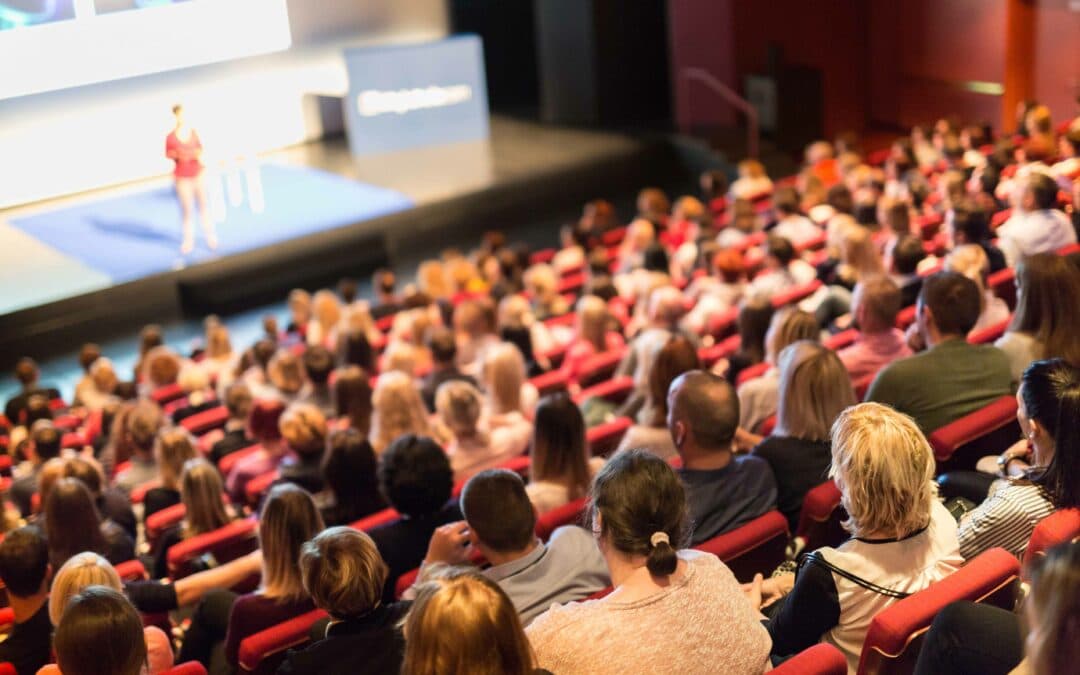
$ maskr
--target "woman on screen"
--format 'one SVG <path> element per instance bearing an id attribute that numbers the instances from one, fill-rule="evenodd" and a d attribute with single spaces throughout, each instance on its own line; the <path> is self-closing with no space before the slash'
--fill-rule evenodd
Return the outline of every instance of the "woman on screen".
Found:
<path id="1" fill-rule="evenodd" d="M 174 174 L 177 196 L 181 207 L 183 239 L 181 246 L 181 254 L 189 254 L 194 249 L 194 236 L 192 224 L 193 204 L 197 201 L 207 246 L 213 251 L 217 246 L 217 239 L 213 221 L 208 212 L 205 186 L 202 175 L 203 166 L 200 161 L 202 147 L 197 132 L 185 124 L 183 114 L 183 107 L 177 103 L 172 109 L 175 119 L 174 130 L 166 137 L 166 156 L 175 162 Z"/>

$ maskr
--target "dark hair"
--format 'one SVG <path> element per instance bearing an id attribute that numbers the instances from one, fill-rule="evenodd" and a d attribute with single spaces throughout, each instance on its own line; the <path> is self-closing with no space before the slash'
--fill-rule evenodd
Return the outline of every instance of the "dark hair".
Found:
<path id="1" fill-rule="evenodd" d="M 646 566 L 652 576 L 668 576 L 674 573 L 678 564 L 677 549 L 685 544 L 688 533 L 688 521 L 685 491 L 678 477 L 666 461 L 645 450 L 630 450 L 616 454 L 608 461 L 595 478 L 592 488 L 592 519 L 595 527 L 597 513 L 601 517 L 600 532 L 615 549 L 625 554 L 635 556 L 647 556 Z M 652 540 L 656 533 L 663 533 L 669 541 L 659 541 L 654 545 Z"/>
<path id="2" fill-rule="evenodd" d="M 755 297 L 743 303 L 737 315 L 738 332 L 741 338 L 739 352 L 749 358 L 752 363 L 757 363 L 763 361 L 765 353 L 765 337 L 774 312 L 771 302 L 767 298 Z"/>
<path id="3" fill-rule="evenodd" d="M 29 597 L 41 591 L 46 574 L 49 561 L 49 554 L 47 542 L 37 528 L 30 526 L 18 528 L 6 534 L 0 546 L 0 579 L 6 587 L 9 594 L 22 598 Z"/>
<path id="4" fill-rule="evenodd" d="M 31 385 L 38 379 L 39 373 L 38 367 L 36 363 L 32 358 L 24 357 L 17 362 L 14 372 L 15 377 L 22 385 L 27 386 Z"/>
<path id="5" fill-rule="evenodd" d="M 661 244 L 654 242 L 647 247 L 643 253 L 643 268 L 648 271 L 662 272 L 666 274 L 669 272 L 669 259 L 666 251 Z"/>
<path id="6" fill-rule="evenodd" d="M 950 271 L 940 271 L 926 278 L 923 282 L 918 301 L 931 310 L 936 327 L 944 335 L 956 335 L 965 336 L 976 325 L 981 309 L 980 289 L 974 281 L 959 273 Z"/>
<path id="7" fill-rule="evenodd" d="M 795 257 L 795 251 L 791 242 L 787 239 L 783 237 L 775 235 L 770 235 L 767 240 L 767 250 L 768 254 L 776 259 L 782 267 L 786 268 Z"/>
<path id="8" fill-rule="evenodd" d="M 261 371 L 265 372 L 271 359 L 272 359 L 277 350 L 277 345 L 272 341 L 266 338 L 262 338 L 255 343 L 252 348 L 251 353 L 255 364 Z"/>
<path id="9" fill-rule="evenodd" d="M 250 413 L 253 402 L 253 397 L 250 389 L 244 382 L 235 382 L 226 389 L 225 396 L 225 404 L 230 418 L 242 420 L 246 420 Z"/>
<path id="10" fill-rule="evenodd" d="M 427 340 L 427 347 L 431 351 L 434 361 L 441 364 L 449 364 L 454 362 L 456 355 L 456 344 L 453 333 L 449 330 L 444 328 L 439 328 L 429 332 Z"/>
<path id="11" fill-rule="evenodd" d="M 1047 467 L 1029 472 L 1030 479 L 1045 490 L 1057 509 L 1080 507 L 1080 369 L 1059 358 L 1032 362 L 1023 373 L 1021 381 L 1022 400 L 1028 417 L 1039 422 L 1054 441 L 1054 454 Z"/>
<path id="12" fill-rule="evenodd" d="M 672 381 L 681 374 L 700 367 L 700 362 L 695 349 L 688 339 L 680 335 L 673 335 L 655 356 L 648 378 L 649 396 L 654 412 L 654 418 L 650 421 L 654 427 L 662 427 L 666 424 L 667 410 L 667 393 Z"/>
<path id="13" fill-rule="evenodd" d="M 81 457 L 75 457 L 65 460 L 63 476 L 74 478 L 82 482 L 88 489 L 95 500 L 102 492 L 102 487 L 103 477 L 100 470 L 97 465 Z"/>
<path id="14" fill-rule="evenodd" d="M 16 424 L 20 423 L 27 428 L 32 428 L 37 421 L 42 420 L 53 420 L 53 414 L 49 400 L 45 395 L 35 394 L 28 397 L 25 409 L 20 412 L 19 420 L 11 421 Z"/>
<path id="15" fill-rule="evenodd" d="M 255 402 L 251 409 L 247 425 L 252 438 L 257 441 L 263 442 L 281 440 L 281 433 L 279 427 L 279 421 L 286 408 L 282 401 L 275 399 L 263 399 Z"/>
<path id="16" fill-rule="evenodd" d="M 31 434 L 37 457 L 43 462 L 60 455 L 62 438 L 60 432 L 50 424 L 34 429 Z"/>
<path id="17" fill-rule="evenodd" d="M 65 675 L 138 675 L 147 663 L 147 650 L 141 617 L 124 595 L 108 587 L 92 585 L 85 588 L 69 600 L 55 633 L 54 644 L 58 664 Z"/>
<path id="18" fill-rule="evenodd" d="M 1057 183 L 1051 177 L 1039 172 L 1033 172 L 1028 177 L 1028 189 L 1031 190 L 1037 209 L 1044 210 L 1055 208 L 1058 189 Z"/>
<path id="19" fill-rule="evenodd" d="M 853 211 L 853 216 L 856 223 L 863 226 L 872 227 L 878 225 L 877 218 L 877 210 L 875 201 L 861 200 L 855 204 Z"/>
<path id="20" fill-rule="evenodd" d="M 852 192 L 842 184 L 836 184 L 829 188 L 826 194 L 826 203 L 840 213 L 852 214 L 854 206 Z"/>
<path id="21" fill-rule="evenodd" d="M 921 240 L 914 236 L 904 235 L 897 240 L 893 250 L 893 263 L 897 272 L 904 275 L 914 274 L 917 270 L 919 263 L 927 256 Z"/>
<path id="22" fill-rule="evenodd" d="M 334 368 L 334 358 L 328 349 L 320 345 L 314 345 L 308 347 L 305 351 L 303 357 L 303 364 L 310 380 L 317 385 L 322 385 L 327 383 L 330 375 Z"/>
<path id="23" fill-rule="evenodd" d="M 780 186 L 773 192 L 772 203 L 775 210 L 784 215 L 792 215 L 800 213 L 800 202 L 798 193 L 793 187 L 787 186 Z"/>
<path id="24" fill-rule="evenodd" d="M 692 370 L 681 375 L 673 381 L 669 391 L 676 393 L 671 402 L 673 420 L 684 421 L 699 446 L 709 449 L 730 449 L 738 427 L 740 415 L 739 401 L 733 386 L 726 379 L 702 370 Z"/>
<path id="25" fill-rule="evenodd" d="M 413 434 L 405 434 L 394 440 L 382 453 L 378 470 L 379 489 L 388 502 L 400 513 L 415 517 L 435 513 L 450 499 L 453 485 L 453 473 L 445 451 L 430 437 Z"/>
<path id="26" fill-rule="evenodd" d="M 989 218 L 983 209 L 959 207 L 953 210 L 953 229 L 956 234 L 962 234 L 965 243 L 977 244 L 990 238 Z"/>
<path id="27" fill-rule="evenodd" d="M 345 277 L 339 280 L 337 286 L 338 292 L 345 304 L 351 304 L 355 300 L 358 293 L 358 285 L 355 279 Z"/>
<path id="28" fill-rule="evenodd" d="M 335 520 L 348 521 L 357 520 L 386 506 L 379 492 L 376 478 L 377 470 L 377 459 L 371 445 L 363 434 L 354 428 L 334 432 L 330 434 L 322 464 L 322 473 L 327 486 L 334 495 L 337 514 L 342 516 Z"/>
<path id="29" fill-rule="evenodd" d="M 340 417 L 347 417 L 350 426 L 366 437 L 370 430 L 372 413 L 372 396 L 373 392 L 368 374 L 365 370 L 358 366 L 349 366 L 339 371 L 335 380 L 333 392 L 336 414 Z"/>
<path id="30" fill-rule="evenodd" d="M 1080 316 L 1076 311 L 1080 303 L 1080 272 L 1063 257 L 1053 253 L 1040 253 L 1021 259 L 1016 268 L 1017 303 L 1009 330 L 1026 333 L 1034 337 L 1041 349 L 1040 358 L 1060 357 L 1071 363 L 1080 365 L 1080 342 L 1076 339 L 1080 331 Z"/>
<path id="31" fill-rule="evenodd" d="M 533 372 L 536 368 L 535 356 L 533 350 L 531 332 L 529 328 L 522 327 L 503 327 L 499 332 L 499 336 L 501 341 L 509 343 L 515 346 L 521 354 L 526 364 L 529 376 L 533 376 L 539 373 Z"/>
<path id="32" fill-rule="evenodd" d="M 148 324 L 141 329 L 140 334 L 140 344 L 139 349 L 140 355 L 144 355 L 153 348 L 163 345 L 164 343 L 162 330 L 160 326 L 156 324 Z"/>
<path id="33" fill-rule="evenodd" d="M 60 478 L 53 486 L 45 500 L 44 511 L 50 558 L 53 568 L 57 570 L 71 557 L 84 551 L 103 553 L 106 549 L 106 542 L 101 529 L 101 521 L 88 487 L 76 478 Z"/>
<path id="34" fill-rule="evenodd" d="M 567 482 L 568 498 L 572 500 L 580 498 L 588 492 L 590 477 L 586 457 L 586 431 L 584 419 L 580 409 L 565 391 L 547 395 L 540 400 L 535 410 L 531 456 L 531 481 L 542 481 Z"/>
<path id="35" fill-rule="evenodd" d="M 101 351 L 99 345 L 92 343 L 86 343 L 81 347 L 78 359 L 83 370 L 88 372 L 91 366 L 97 359 L 101 357 Z"/>
<path id="36" fill-rule="evenodd" d="M 535 511 L 525 489 L 524 483 L 518 474 L 505 469 L 489 469 L 476 474 L 465 484 L 461 497 L 461 508 L 469 527 L 484 545 L 499 553 L 507 553 L 521 551 L 534 541 L 536 520 Z"/>
<path id="37" fill-rule="evenodd" d="M 338 344 L 338 358 L 342 365 L 354 365 L 373 371 L 375 363 L 375 353 L 364 331 L 356 331 L 340 336 Z"/>

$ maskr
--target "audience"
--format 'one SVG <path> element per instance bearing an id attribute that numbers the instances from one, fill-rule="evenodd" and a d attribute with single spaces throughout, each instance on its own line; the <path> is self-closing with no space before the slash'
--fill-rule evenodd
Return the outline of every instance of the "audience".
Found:
<path id="1" fill-rule="evenodd" d="M 180 477 L 185 463 L 198 456 L 191 434 L 182 428 L 162 429 L 155 442 L 154 453 L 159 472 L 160 484 L 146 491 L 143 501 L 145 517 L 176 504 L 180 503 Z"/>
<path id="2" fill-rule="evenodd" d="M 334 368 L 334 355 L 328 350 L 318 344 L 305 350 L 303 358 L 303 366 L 311 384 L 311 388 L 304 401 L 313 405 L 327 417 L 331 417 L 337 414 L 329 381 Z"/>
<path id="3" fill-rule="evenodd" d="M 18 467 L 8 493 L 9 497 L 25 518 L 32 514 L 32 504 L 33 496 L 37 490 L 38 479 L 42 468 L 49 460 L 59 457 L 61 450 L 61 434 L 50 422 L 33 429 L 29 436 L 29 441 L 24 447 L 28 460 Z"/>
<path id="4" fill-rule="evenodd" d="M 454 474 L 455 481 L 463 481 L 482 470 L 498 465 L 513 457 L 521 454 L 527 448 L 528 438 L 515 429 L 506 426 L 496 427 L 490 433 L 479 428 L 482 406 L 482 396 L 476 388 L 466 382 L 452 381 L 440 386 L 436 396 L 436 408 L 441 422 L 450 433 L 450 442 L 445 446 Z"/>
<path id="5" fill-rule="evenodd" d="M 324 521 L 330 525 L 346 525 L 381 510 L 386 507 L 386 503 L 379 491 L 376 477 L 377 461 L 374 451 L 365 437 L 354 428 L 330 432 L 321 469 L 326 491 L 316 496 Z"/>
<path id="6" fill-rule="evenodd" d="M 737 390 L 740 409 L 740 428 L 749 431 L 757 430 L 764 421 L 776 413 L 779 394 L 779 373 L 776 367 L 779 355 L 788 345 L 800 340 L 817 340 L 819 331 L 815 316 L 793 308 L 782 310 L 773 314 L 765 339 L 766 349 L 765 362 L 771 365 L 764 373 L 743 383 Z"/>
<path id="7" fill-rule="evenodd" d="M 980 312 L 976 322 L 969 332 L 969 336 L 974 333 L 1008 321 L 1010 313 L 1007 303 L 1001 298 L 996 296 L 988 286 L 989 264 L 987 256 L 981 247 L 976 245 L 962 245 L 956 247 L 945 259 L 944 269 L 962 274 L 976 283 L 980 294 Z"/>
<path id="8" fill-rule="evenodd" d="M 871 618 L 897 600 L 946 577 L 962 565 L 955 519 L 936 499 L 931 480 L 934 470 L 934 456 L 929 444 L 912 419 L 877 403 L 864 403 L 843 411 L 832 428 L 830 477 L 837 482 L 848 518 L 843 524 L 853 538 L 836 548 L 826 547 L 808 554 L 797 575 L 785 574 L 762 582 L 760 574 L 752 584 L 751 603 L 765 602 L 774 659 L 791 656 L 823 640 L 846 654 L 850 672 L 855 672 Z"/>
<path id="9" fill-rule="evenodd" d="M 453 380 L 461 380 L 473 385 L 477 384 L 474 378 L 461 372 L 456 365 L 456 343 L 452 332 L 442 328 L 431 330 L 427 339 L 427 347 L 431 352 L 433 359 L 433 366 L 431 372 L 422 379 L 421 394 L 426 407 L 429 412 L 435 412 L 435 394 L 439 387 L 445 382 Z"/>
<path id="10" fill-rule="evenodd" d="M 567 347 L 561 368 L 568 378 L 576 378 L 582 374 L 583 367 L 590 358 L 598 354 L 616 351 L 625 347 L 625 341 L 620 332 L 611 329 L 611 316 L 606 303 L 600 298 L 594 295 L 585 295 L 577 302 L 576 319 L 576 335 Z"/>
<path id="11" fill-rule="evenodd" d="M 237 382 L 229 386 L 226 390 L 224 400 L 228 413 L 228 418 L 225 425 L 223 437 L 214 443 L 209 454 L 209 459 L 216 465 L 222 458 L 239 450 L 253 445 L 255 441 L 248 433 L 247 423 L 253 404 L 253 398 L 250 388 L 242 382 Z"/>
<path id="12" fill-rule="evenodd" d="M 38 671 L 39 675 L 139 675 L 144 672 L 161 673 L 171 665 L 171 652 L 168 664 L 154 665 L 154 661 L 161 659 L 149 648 L 148 641 L 140 640 L 140 631 L 144 631 L 140 617 L 136 610 L 118 590 L 103 585 L 91 585 L 72 596 L 58 625 L 54 642 L 57 662 Z M 167 642 L 164 646 L 154 645 L 158 650 L 169 649 Z"/>
<path id="13" fill-rule="evenodd" d="M 134 541 L 120 526 L 110 520 L 100 518 L 89 489 L 76 478 L 59 478 L 51 488 L 44 500 L 44 534 L 48 540 L 51 566 L 57 570 L 71 557 L 81 552 L 89 551 L 103 555 L 110 563 L 116 564 L 135 558 Z"/>
<path id="14" fill-rule="evenodd" d="M 1051 253 L 1067 245 L 1077 243 L 1077 234 L 1068 217 L 1056 207 L 1058 187 L 1053 177 L 1040 172 L 1033 172 L 1021 180 L 1020 199 L 1013 215 L 997 229 L 998 244 L 1010 266 L 1016 265 L 1022 257 L 1042 253 Z"/>
<path id="15" fill-rule="evenodd" d="M 603 457 L 589 457 L 584 420 L 581 410 L 564 392 L 545 396 L 536 407 L 530 456 L 529 481 L 525 488 L 533 507 L 541 515 L 587 495 L 594 473 L 605 463 Z"/>
<path id="16" fill-rule="evenodd" d="M 114 479 L 114 484 L 126 493 L 130 493 L 134 487 L 145 484 L 157 479 L 159 473 L 154 454 L 156 436 L 165 422 L 159 406 L 150 401 L 142 400 L 137 402 L 123 419 L 124 425 L 121 435 L 114 434 L 114 440 L 117 444 L 122 443 L 130 452 L 130 458 L 116 452 L 116 445 L 113 449 L 112 463 L 104 461 L 106 471 L 127 459 L 131 463 L 125 470 L 118 471 Z M 106 454 L 110 453 L 107 447 Z"/>
<path id="17" fill-rule="evenodd" d="M 46 541 L 36 528 L 24 527 L 7 533 L 0 545 L 0 581 L 4 585 L 9 606 L 13 616 L 13 625 L 6 639 L 0 643 L 0 662 L 12 663 L 17 674 L 34 673 L 50 661 L 52 626 L 49 616 L 48 597 L 53 570 Z"/>
<path id="18" fill-rule="evenodd" d="M 738 527 L 775 508 L 777 501 L 777 486 L 772 471 L 762 458 L 733 452 L 739 413 L 738 400 L 730 384 L 718 376 L 698 370 L 692 370 L 674 379 L 669 389 L 667 426 L 682 464 L 678 474 L 686 488 L 686 500 L 693 530 L 690 534 L 691 543 L 697 544 Z"/>
<path id="19" fill-rule="evenodd" d="M 902 294 L 896 283 L 885 275 L 866 279 L 857 284 L 852 296 L 852 319 L 859 332 L 854 343 L 836 353 L 854 383 L 873 375 L 897 359 L 911 356 L 912 352 L 906 342 L 902 331 L 895 327 L 897 314 L 901 308 Z"/>
<path id="20" fill-rule="evenodd" d="M 256 402 L 252 408 L 248 421 L 248 433 L 259 445 L 259 449 L 237 461 L 227 476 L 226 489 L 231 499 L 236 503 L 243 503 L 246 486 L 251 479 L 276 469 L 286 455 L 288 449 L 282 437 L 280 422 L 286 406 L 279 400 L 261 400 Z"/>
<path id="21" fill-rule="evenodd" d="M 511 600 L 524 625 L 553 605 L 580 600 L 610 585 L 607 569 L 590 533 L 580 527 L 566 526 L 556 529 L 545 544 L 535 536 L 536 516 L 522 480 L 517 474 L 503 469 L 491 469 L 479 473 L 466 483 L 461 496 L 461 508 L 466 520 L 443 525 L 434 531 L 424 562 L 425 570 L 439 564 L 460 565 L 478 553 L 489 564 L 480 574 L 499 585 Z"/>
<path id="22" fill-rule="evenodd" d="M 895 361 L 879 372 L 867 392 L 866 400 L 880 402 L 912 417 L 925 433 L 929 433 L 1012 392 L 1008 359 L 1002 351 L 990 345 L 970 345 L 965 338 L 978 319 L 980 304 L 979 288 L 975 282 L 955 272 L 939 272 L 925 279 L 917 304 L 916 325 L 928 348 L 925 352 Z"/>
<path id="23" fill-rule="evenodd" d="M 232 519 L 223 498 L 224 492 L 222 480 L 217 470 L 203 458 L 193 458 L 184 463 L 179 482 L 180 503 L 184 504 L 184 516 L 180 523 L 162 532 L 154 553 L 154 562 L 151 574 L 154 579 L 161 579 L 168 575 L 167 557 L 169 548 L 179 542 L 192 537 L 214 531 L 228 524 Z"/>
<path id="24" fill-rule="evenodd" d="M 700 364 L 696 351 L 687 339 L 681 336 L 672 336 L 655 357 L 649 376 L 649 387 L 643 406 L 637 414 L 638 423 L 629 428 L 617 448 L 617 452 L 633 448 L 647 450 L 664 459 L 675 457 L 676 449 L 666 425 L 668 412 L 667 393 L 672 381 L 683 373 L 699 368 Z"/>
<path id="25" fill-rule="evenodd" d="M 484 413 L 486 425 L 493 430 L 498 427 L 506 427 L 512 429 L 517 436 L 531 434 L 531 426 L 525 413 L 531 414 L 538 399 L 538 393 L 535 387 L 526 380 L 525 362 L 520 351 L 510 343 L 499 343 L 488 350 L 483 360 L 480 381 L 485 392 Z"/>
<path id="26" fill-rule="evenodd" d="M 644 451 L 629 451 L 615 455 L 599 473 L 592 487 L 592 527 L 609 570 L 614 591 L 602 599 L 556 606 L 535 619 L 526 631 L 541 667 L 555 673 L 714 672 L 751 675 L 763 672 L 768 662 L 769 638 L 752 612 L 730 570 L 712 555 L 681 549 L 688 538 L 687 500 L 676 474 L 666 462 Z M 656 635 L 664 635 L 665 650 L 657 650 Z"/>
<path id="27" fill-rule="evenodd" d="M 21 391 L 6 402 L 4 410 L 5 417 L 13 424 L 23 424 L 22 414 L 25 410 L 31 396 L 42 396 L 49 400 L 62 398 L 58 389 L 51 387 L 43 387 L 39 385 L 40 372 L 35 361 L 29 358 L 22 358 L 17 363 L 14 372 L 15 379 L 20 383 Z"/>
<path id="28" fill-rule="evenodd" d="M 280 481 L 296 484 L 313 494 L 322 491 L 324 484 L 322 468 L 327 434 L 327 421 L 321 409 L 310 403 L 300 403 L 291 405 L 282 415 L 279 424 L 282 436 L 290 452 L 283 459 L 278 466 Z"/>

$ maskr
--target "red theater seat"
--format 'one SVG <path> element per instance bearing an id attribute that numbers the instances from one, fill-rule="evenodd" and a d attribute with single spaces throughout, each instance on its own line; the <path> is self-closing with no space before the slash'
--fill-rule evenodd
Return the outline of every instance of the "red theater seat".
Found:
<path id="1" fill-rule="evenodd" d="M 867 393 L 877 374 L 876 372 L 854 381 L 853 386 L 857 401 L 865 401 Z"/>
<path id="2" fill-rule="evenodd" d="M 712 553 L 724 561 L 740 582 L 750 582 L 756 573 L 761 573 L 767 576 L 785 559 L 789 535 L 787 521 L 779 511 L 771 511 L 736 529 L 712 538 L 694 547 L 695 549 Z"/>
<path id="3" fill-rule="evenodd" d="M 789 289 L 789 290 L 774 295 L 771 302 L 774 308 L 778 309 L 787 305 L 797 303 L 813 294 L 822 286 L 821 280 L 815 279 L 809 283 Z"/>
<path id="4" fill-rule="evenodd" d="M 844 654 L 835 647 L 826 643 L 819 643 L 789 659 L 779 666 L 771 671 L 771 675 L 847 675 L 847 662 Z"/>
<path id="5" fill-rule="evenodd" d="M 401 516 L 399 512 L 392 508 L 387 508 L 354 522 L 350 524 L 350 527 L 365 532 L 375 528 L 392 522 L 398 520 Z"/>
<path id="6" fill-rule="evenodd" d="M 224 406 L 219 406 L 195 414 L 185 418 L 180 422 L 180 426 L 186 429 L 194 435 L 201 435 L 215 429 L 223 428 L 228 420 L 228 409 Z"/>
<path id="7" fill-rule="evenodd" d="M 1012 320 L 1012 316 L 996 324 L 971 333 L 967 336 L 967 341 L 972 344 L 991 344 L 1004 334 Z"/>
<path id="8" fill-rule="evenodd" d="M 566 390 L 569 384 L 569 379 L 566 373 L 561 370 L 554 370 L 532 378 L 529 381 L 537 390 L 540 396 L 544 396 L 553 393 Z"/>
<path id="9" fill-rule="evenodd" d="M 253 674 L 274 673 L 283 660 L 286 650 L 306 644 L 309 639 L 309 631 L 316 622 L 328 617 L 326 612 L 316 609 L 251 635 L 241 641 L 238 652 L 239 672 Z"/>
<path id="10" fill-rule="evenodd" d="M 703 367 L 710 368 L 719 361 L 726 358 L 737 352 L 741 345 L 741 336 L 735 334 L 715 344 L 710 347 L 706 347 L 698 350 L 698 355 L 699 359 L 702 363 Z"/>
<path id="11" fill-rule="evenodd" d="M 855 329 L 848 329 L 830 336 L 821 343 L 829 349 L 836 351 L 843 349 L 851 345 L 858 339 L 859 331 Z"/>
<path id="12" fill-rule="evenodd" d="M 629 376 L 620 376 L 581 390 L 574 398 L 575 403 L 580 404 L 591 398 L 600 398 L 616 404 L 621 404 L 630 396 L 634 388 L 633 378 Z"/>
<path id="13" fill-rule="evenodd" d="M 770 416 L 761 422 L 755 432 L 763 436 L 768 436 L 772 434 L 776 426 L 777 420 L 777 415 L 775 414 Z"/>
<path id="14" fill-rule="evenodd" d="M 1011 311 L 1016 309 L 1016 293 L 1015 268 L 1005 268 L 989 275 L 987 279 L 987 285 L 993 292 L 998 297 L 1004 300 L 1008 305 Z"/>
<path id="15" fill-rule="evenodd" d="M 216 530 L 187 539 L 169 548 L 167 559 L 170 577 L 175 580 L 193 573 L 193 562 L 203 556 L 210 554 L 218 564 L 230 561 L 252 552 L 257 548 L 256 532 L 258 523 L 253 519 L 246 519 L 236 521 Z"/>
<path id="16" fill-rule="evenodd" d="M 731 307 L 710 317 L 706 325 L 706 333 L 711 336 L 716 340 L 721 340 L 731 335 L 737 325 L 738 307 Z"/>
<path id="17" fill-rule="evenodd" d="M 19 675 L 16 670 L 14 666 L 10 663 L 0 663 L 0 675 Z M 12 619 L 13 622 L 13 616 Z"/>
<path id="18" fill-rule="evenodd" d="M 147 541 L 150 545 L 152 549 L 164 531 L 180 523 L 186 515 L 186 506 L 181 503 L 167 507 L 156 512 L 147 517 L 145 521 L 145 532 Z"/>
<path id="19" fill-rule="evenodd" d="M 585 360 L 577 377 L 577 381 L 583 388 L 611 378 L 627 352 L 627 348 L 623 348 L 597 354 Z"/>
<path id="20" fill-rule="evenodd" d="M 546 248 L 533 252 L 530 256 L 530 265 L 550 263 L 558 251 L 554 248 Z"/>
<path id="21" fill-rule="evenodd" d="M 258 444 L 253 445 L 242 449 L 229 454 L 221 458 L 218 463 L 218 467 L 223 476 L 228 476 L 237 463 L 241 460 L 259 451 L 262 447 Z"/>
<path id="22" fill-rule="evenodd" d="M 1004 549 L 993 548 L 976 557 L 959 570 L 919 592 L 896 602 L 877 614 L 871 621 L 862 650 L 858 672 L 886 675 L 911 673 L 921 647 L 922 637 L 937 614 L 948 604 L 958 601 L 984 602 L 1009 610 L 1013 609 L 1020 568 L 1019 561 Z"/>
<path id="23" fill-rule="evenodd" d="M 618 417 L 611 421 L 589 428 L 586 432 L 586 441 L 592 456 L 606 456 L 615 450 L 618 446 L 626 432 L 633 424 L 632 419 L 625 417 Z"/>
<path id="24" fill-rule="evenodd" d="M 174 383 L 172 384 L 163 386 L 156 389 L 151 393 L 151 399 L 158 404 L 162 406 L 185 395 L 179 384 Z"/>
<path id="25" fill-rule="evenodd" d="M 270 489 L 274 482 L 278 480 L 279 474 L 277 470 L 259 475 L 249 480 L 245 486 L 244 493 L 245 499 L 248 506 L 254 507 L 258 505 L 262 498 Z"/>
<path id="26" fill-rule="evenodd" d="M 523 455 L 507 461 L 493 468 L 508 470 L 518 474 L 527 482 L 529 472 L 531 465 L 531 457 L 527 455 Z M 455 483 L 452 493 L 452 497 L 459 497 L 465 486 L 468 480 L 462 480 Z"/>
<path id="27" fill-rule="evenodd" d="M 762 362 L 747 367 L 740 371 L 736 379 L 736 386 L 740 387 L 748 381 L 759 377 L 765 374 L 772 366 L 766 362 Z"/>
<path id="28" fill-rule="evenodd" d="M 803 541 L 805 550 L 815 550 L 824 546 L 837 546 L 850 537 L 842 527 L 841 523 L 847 516 L 841 504 L 841 494 L 839 488 L 831 479 L 809 490 L 804 498 L 796 531 L 796 536 Z"/>
<path id="29" fill-rule="evenodd" d="M 537 520 L 535 529 L 538 537 L 545 542 L 549 539 L 554 530 L 565 525 L 580 525 L 588 506 L 588 497 L 582 497 L 559 508 L 550 511 L 540 516 Z"/>
<path id="30" fill-rule="evenodd" d="M 116 565 L 115 569 L 121 580 L 127 582 L 148 579 L 149 576 L 142 562 L 138 560 L 129 560 Z"/>
<path id="31" fill-rule="evenodd" d="M 15 622 L 14 610 L 10 607 L 0 608 L 0 634 L 5 634 L 10 632 L 14 626 Z"/>
<path id="32" fill-rule="evenodd" d="M 897 316 L 896 323 L 896 327 L 902 330 L 906 330 L 911 324 L 915 322 L 916 314 L 916 305 L 912 305 L 901 309 Z"/>
<path id="33" fill-rule="evenodd" d="M 972 469 L 980 457 L 1000 453 L 1022 437 L 1016 420 L 1017 402 L 1014 396 L 1003 396 L 984 407 L 934 431 L 928 437 L 934 450 L 939 472 L 946 470 Z"/>
<path id="34" fill-rule="evenodd" d="M 206 669 L 198 661 L 189 661 L 175 666 L 167 671 L 163 671 L 162 675 L 207 675 Z"/>
<path id="35" fill-rule="evenodd" d="M 153 480 L 134 487 L 131 491 L 130 496 L 130 501 L 134 504 L 140 504 L 144 501 L 146 493 L 150 490 L 156 488 L 161 487 L 162 483 L 160 480 Z"/>
<path id="36" fill-rule="evenodd" d="M 1080 509 L 1072 508 L 1057 511 L 1043 519 L 1035 527 L 1024 554 L 1024 561 L 1025 567 L 1029 566 L 1045 554 L 1047 550 L 1061 544 L 1072 541 L 1080 536 Z"/>

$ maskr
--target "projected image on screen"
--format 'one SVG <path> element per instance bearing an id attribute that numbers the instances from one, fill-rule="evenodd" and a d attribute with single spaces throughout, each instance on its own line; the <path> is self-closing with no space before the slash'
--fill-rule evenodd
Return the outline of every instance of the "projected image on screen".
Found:
<path id="1" fill-rule="evenodd" d="M 68 20 L 75 17 L 73 0 L 0 0 L 0 30 L 14 29 Z"/>
<path id="2" fill-rule="evenodd" d="M 94 6 L 97 14 L 104 14 L 114 12 L 165 6 L 174 4 L 178 4 L 190 1 L 191 0 L 94 0 Z"/>

